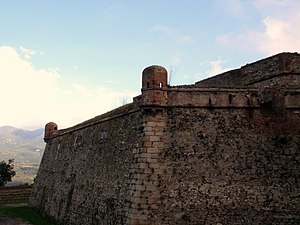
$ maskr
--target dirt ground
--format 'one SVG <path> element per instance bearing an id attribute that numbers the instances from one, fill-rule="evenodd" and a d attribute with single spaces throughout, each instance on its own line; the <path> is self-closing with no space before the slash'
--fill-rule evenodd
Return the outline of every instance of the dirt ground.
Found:
<path id="1" fill-rule="evenodd" d="M 31 224 L 21 219 L 17 218 L 11 219 L 13 218 L 4 217 L 0 217 L 0 225 L 29 225 Z"/>

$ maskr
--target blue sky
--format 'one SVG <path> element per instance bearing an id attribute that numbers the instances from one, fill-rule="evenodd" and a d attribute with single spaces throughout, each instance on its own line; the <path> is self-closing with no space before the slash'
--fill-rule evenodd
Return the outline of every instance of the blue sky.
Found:
<path id="1" fill-rule="evenodd" d="M 18 0 L 10 1 L 0 0 L 1 5 L 0 22 L 0 100 L 2 104 L 0 120 L 0 126 L 9 125 L 30 129 L 41 127 L 50 120 L 56 122 L 60 128 L 68 127 L 103 113 L 131 100 L 133 96 L 140 94 L 142 69 L 150 65 L 163 65 L 172 75 L 171 85 L 189 84 L 208 77 L 283 51 L 300 52 L 300 1 L 296 0 L 149 0 L 37 0 Z"/>

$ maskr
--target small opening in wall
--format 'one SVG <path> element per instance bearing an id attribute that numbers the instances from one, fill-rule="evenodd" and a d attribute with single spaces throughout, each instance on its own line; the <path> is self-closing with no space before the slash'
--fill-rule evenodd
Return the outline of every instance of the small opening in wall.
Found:
<path id="1" fill-rule="evenodd" d="M 229 104 L 232 104 L 232 100 L 233 98 L 232 94 L 229 94 Z"/>
<path id="2" fill-rule="evenodd" d="M 249 98 L 247 98 L 247 105 L 250 106 L 251 104 L 251 102 Z"/>
<path id="3" fill-rule="evenodd" d="M 159 84 L 159 85 L 160 90 L 163 86 L 163 83 L 161 81 Z"/>
<path id="4" fill-rule="evenodd" d="M 57 127 L 54 127 L 54 130 L 57 130 Z"/>
<path id="5" fill-rule="evenodd" d="M 149 88 L 149 82 L 147 82 L 147 88 Z"/>
<path id="6" fill-rule="evenodd" d="M 212 107 L 212 100 L 209 96 L 208 106 L 211 107 Z"/>

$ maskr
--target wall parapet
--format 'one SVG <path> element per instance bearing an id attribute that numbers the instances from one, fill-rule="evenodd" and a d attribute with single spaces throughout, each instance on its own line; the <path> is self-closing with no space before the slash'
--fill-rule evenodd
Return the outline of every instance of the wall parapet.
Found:
<path id="1" fill-rule="evenodd" d="M 256 85 L 264 81 L 273 79 L 278 77 L 285 76 L 300 76 L 300 54 L 296 53 L 281 53 L 252 63 L 247 64 L 243 66 L 239 69 L 232 70 L 203 80 L 195 83 L 195 85 L 201 87 L 215 87 L 213 86 L 222 87 L 251 86 Z M 288 80 L 280 84 L 286 86 L 299 86 L 299 81 L 295 81 L 295 85 Z"/>
<path id="2" fill-rule="evenodd" d="M 197 87 L 193 88 L 187 88 L 169 87 L 167 91 L 166 90 L 167 101 L 165 105 L 156 104 L 144 104 L 140 101 L 136 101 L 134 105 L 133 103 L 118 108 L 106 114 L 94 118 L 69 128 L 58 130 L 58 126 L 52 122 L 45 125 L 45 136 L 44 138 L 45 142 L 53 138 L 60 136 L 101 123 L 135 113 L 144 108 L 160 108 L 181 107 L 204 108 L 260 108 L 263 103 L 262 90 L 253 88 L 249 89 L 243 88 L 236 88 L 232 89 L 228 88 L 201 88 Z M 285 109 L 291 109 L 300 108 L 300 103 L 298 100 L 300 97 L 300 91 L 296 89 L 286 89 L 281 91 L 284 98 L 283 102 Z M 144 95 L 135 97 L 140 100 Z"/>
<path id="3" fill-rule="evenodd" d="M 193 107 L 226 108 L 259 108 L 263 102 L 262 99 L 266 89 L 248 89 L 244 88 L 236 89 L 214 88 L 195 88 L 191 89 L 175 88 L 168 88 L 168 100 L 167 107 L 178 107 L 182 106 L 189 107 Z M 282 104 L 283 104 L 285 108 L 295 108 L 300 107 L 300 103 L 298 100 L 300 97 L 300 91 L 295 89 L 289 89 L 279 90 L 273 89 L 272 96 L 279 92 L 283 96 L 284 100 Z"/>
<path id="4" fill-rule="evenodd" d="M 122 106 L 114 110 L 107 113 L 81 123 L 69 128 L 65 129 L 58 130 L 51 135 L 46 138 L 44 138 L 45 142 L 51 139 L 71 133 L 80 130 L 96 125 L 102 123 L 122 117 L 138 112 L 140 109 L 136 107 L 134 103 L 131 103 L 124 106 Z M 46 128 L 45 131 L 46 133 Z"/>

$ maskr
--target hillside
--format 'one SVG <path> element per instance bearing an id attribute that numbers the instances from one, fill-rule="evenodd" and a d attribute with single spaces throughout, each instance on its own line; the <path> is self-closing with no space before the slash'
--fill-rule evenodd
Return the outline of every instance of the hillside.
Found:
<path id="1" fill-rule="evenodd" d="M 17 174 L 13 179 L 14 181 L 31 182 L 36 173 L 42 157 L 45 145 L 43 141 L 43 129 L 39 129 L 31 131 L 17 128 L 9 126 L 0 127 L 0 161 L 4 160 L 6 161 L 9 159 L 14 159 L 14 163 Z"/>

